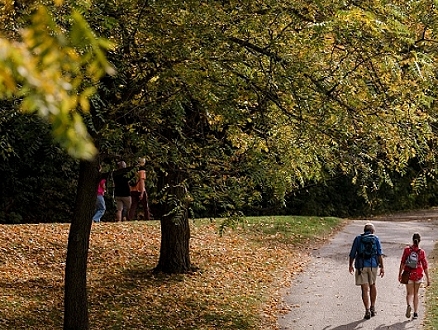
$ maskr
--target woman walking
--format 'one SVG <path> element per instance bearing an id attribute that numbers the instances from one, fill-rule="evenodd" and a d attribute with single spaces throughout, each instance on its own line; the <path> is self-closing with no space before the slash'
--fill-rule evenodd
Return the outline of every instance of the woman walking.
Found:
<path id="1" fill-rule="evenodd" d="M 401 259 L 399 271 L 399 282 L 401 282 L 403 272 L 409 272 L 409 279 L 406 285 L 406 299 L 407 305 L 405 317 L 410 318 L 411 316 L 412 306 L 414 311 L 412 319 L 418 319 L 418 312 L 419 298 L 418 294 L 421 283 L 424 282 L 424 275 L 426 275 L 426 286 L 430 286 L 430 279 L 428 269 L 428 263 L 425 251 L 419 247 L 421 238 L 419 233 L 414 233 L 412 238 L 413 244 L 405 247 Z"/>
<path id="2" fill-rule="evenodd" d="M 93 217 L 92 218 L 93 222 L 98 223 L 100 223 L 103 216 L 106 210 L 106 206 L 104 196 L 106 189 L 106 181 L 108 174 L 106 173 L 100 175 L 100 179 L 97 190 L 97 198 L 96 202 L 95 213 Z M 99 172 L 101 172 L 102 167 L 99 167 Z"/>

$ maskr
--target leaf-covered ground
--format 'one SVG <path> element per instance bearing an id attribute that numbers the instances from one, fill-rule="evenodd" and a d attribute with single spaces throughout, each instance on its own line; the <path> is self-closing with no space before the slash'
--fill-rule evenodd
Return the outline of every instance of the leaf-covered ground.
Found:
<path id="1" fill-rule="evenodd" d="M 158 261 L 160 244 L 160 227 L 158 222 L 93 223 L 90 241 L 88 272 L 88 285 L 90 320 L 90 329 L 276 329 L 276 320 L 281 309 L 280 290 L 287 287 L 292 275 L 301 271 L 307 257 L 307 249 L 295 248 L 278 234 L 265 234 L 261 231 L 244 229 L 228 230 L 223 236 L 217 235 L 217 223 L 192 224 L 191 261 L 200 270 L 186 275 L 157 275 L 152 271 Z M 0 329 L 62 329 L 63 317 L 63 283 L 69 224 L 39 224 L 29 225 L 0 226 Z"/>

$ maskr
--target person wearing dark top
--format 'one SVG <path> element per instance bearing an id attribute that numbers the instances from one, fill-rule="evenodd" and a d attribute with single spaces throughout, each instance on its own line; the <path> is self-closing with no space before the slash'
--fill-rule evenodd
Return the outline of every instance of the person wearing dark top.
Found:
<path id="1" fill-rule="evenodd" d="M 355 273 L 355 282 L 357 286 L 361 286 L 362 299 L 365 309 L 365 314 L 364 319 L 369 319 L 376 315 L 376 311 L 375 306 L 377 294 L 376 282 L 377 274 L 377 269 L 380 268 L 379 276 L 384 277 L 383 254 L 381 244 L 379 238 L 375 234 L 375 226 L 371 223 L 366 223 L 364 227 L 364 233 L 355 237 L 349 256 L 349 271 L 351 274 Z M 374 248 L 372 250 L 373 253 L 367 258 L 365 258 L 365 254 L 361 250 L 362 242 L 368 239 L 367 238 L 372 240 Z"/>
<path id="2" fill-rule="evenodd" d="M 117 163 L 118 169 L 113 173 L 114 189 L 114 195 L 117 207 L 116 216 L 116 221 L 122 221 L 123 211 L 125 209 L 127 220 L 129 220 L 129 212 L 131 205 L 131 199 L 130 188 L 129 184 L 130 178 L 129 173 L 131 169 L 126 167 L 126 164 L 123 160 Z"/>

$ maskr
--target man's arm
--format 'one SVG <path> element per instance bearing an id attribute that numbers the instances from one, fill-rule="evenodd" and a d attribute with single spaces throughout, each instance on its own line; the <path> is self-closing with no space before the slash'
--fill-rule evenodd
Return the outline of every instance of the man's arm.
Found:
<path id="1" fill-rule="evenodd" d="M 357 248 L 357 241 L 358 241 L 357 237 L 356 237 L 353 242 L 350 252 L 349 257 L 349 271 L 352 275 L 354 272 L 354 261 L 356 256 Z"/>
<path id="2" fill-rule="evenodd" d="M 378 266 L 380 269 L 380 271 L 379 276 L 382 277 L 384 276 L 384 269 L 383 258 L 383 254 L 380 239 L 377 239 L 377 250 L 378 256 L 377 260 L 378 262 Z"/>
<path id="3" fill-rule="evenodd" d="M 380 255 L 379 254 L 378 259 L 380 271 L 379 276 L 382 277 L 384 276 L 384 272 L 383 257 L 384 256 Z"/>
<path id="4" fill-rule="evenodd" d="M 350 257 L 349 260 L 349 271 L 352 275 L 354 272 L 354 268 L 353 264 L 354 262 L 354 258 Z"/>

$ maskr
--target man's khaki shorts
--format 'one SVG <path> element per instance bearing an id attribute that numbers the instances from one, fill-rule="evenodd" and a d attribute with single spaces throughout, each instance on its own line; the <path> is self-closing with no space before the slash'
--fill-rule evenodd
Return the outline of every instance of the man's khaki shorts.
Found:
<path id="1" fill-rule="evenodd" d="M 372 285 L 376 283 L 377 273 L 377 267 L 365 267 L 362 269 L 356 269 L 355 274 L 355 284 L 358 285 L 367 284 Z"/>

